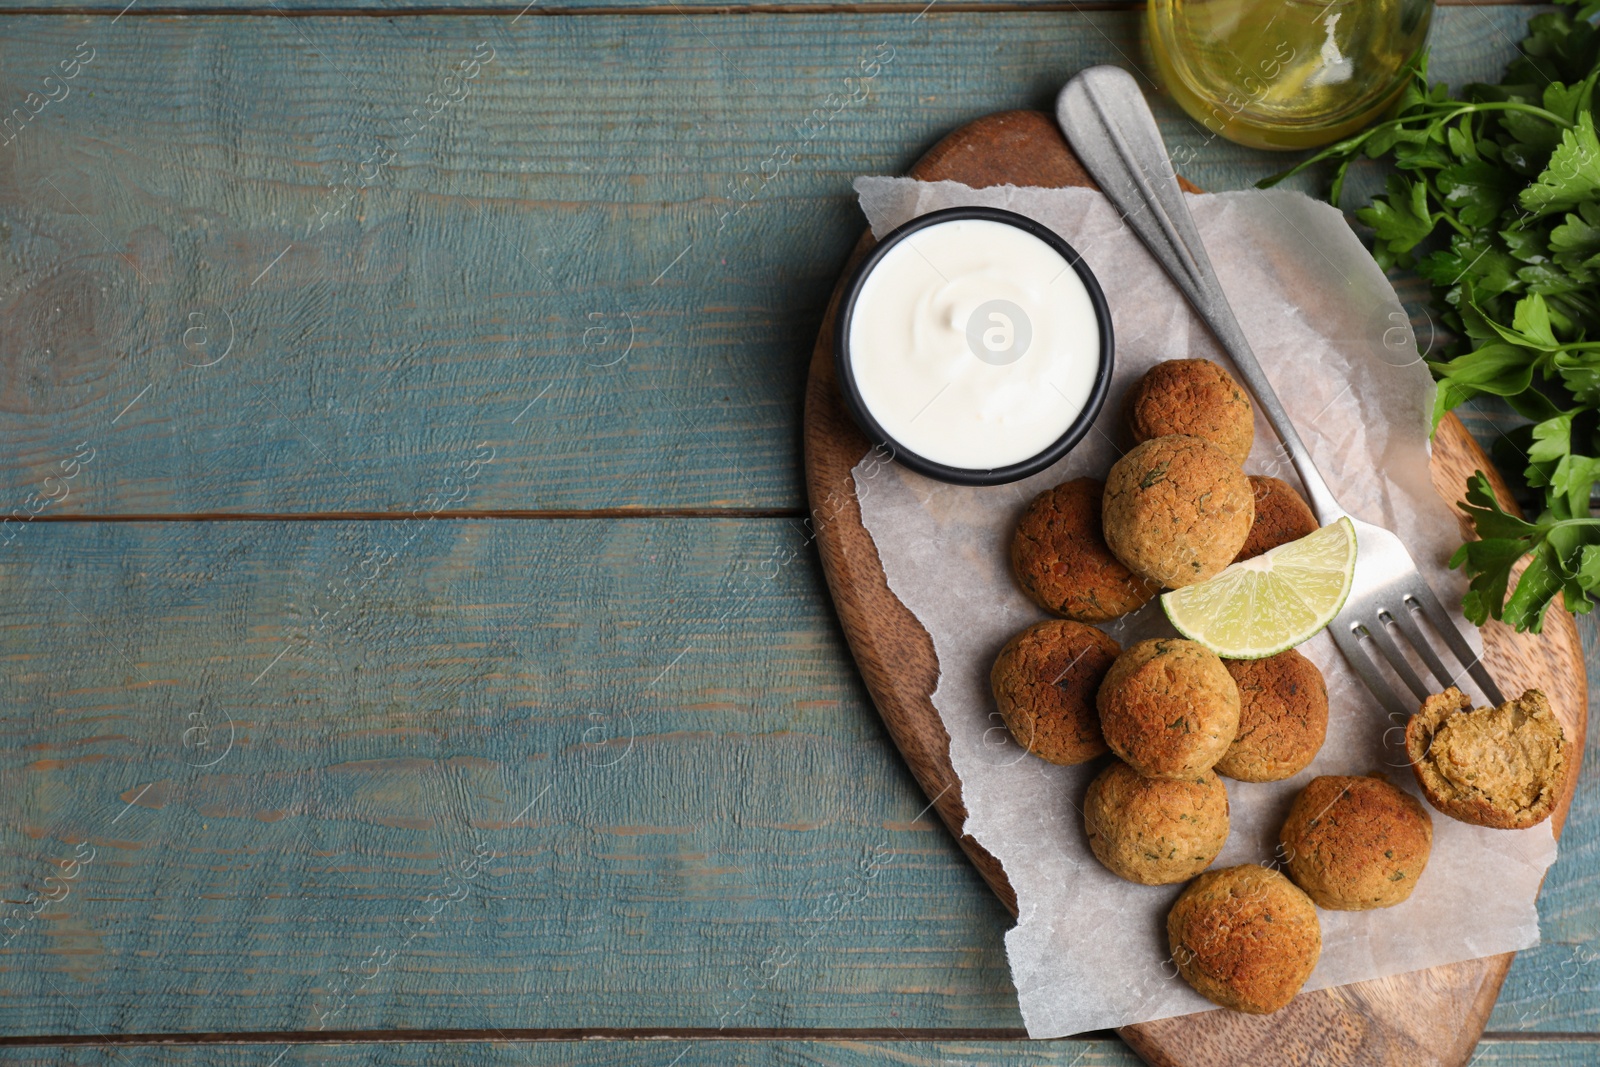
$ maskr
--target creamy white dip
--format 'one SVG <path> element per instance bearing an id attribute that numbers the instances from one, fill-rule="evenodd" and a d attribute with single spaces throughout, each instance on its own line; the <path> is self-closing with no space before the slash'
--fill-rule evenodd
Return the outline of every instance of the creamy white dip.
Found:
<path id="1" fill-rule="evenodd" d="M 1018 227 L 986 219 L 952 219 L 918 230 L 898 242 L 873 267 L 860 288 L 848 326 L 848 358 L 862 404 L 893 441 L 927 460 L 962 469 L 989 470 L 1021 462 L 1042 453 L 1064 435 L 1091 397 L 1101 358 L 1099 324 L 1092 301 L 1076 270 L 1051 244 Z"/>

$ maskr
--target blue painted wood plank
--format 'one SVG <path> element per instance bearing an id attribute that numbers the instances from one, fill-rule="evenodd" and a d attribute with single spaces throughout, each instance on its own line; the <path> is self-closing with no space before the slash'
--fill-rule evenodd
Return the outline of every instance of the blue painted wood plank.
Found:
<path id="1" fill-rule="evenodd" d="M 905 14 L 719 17 L 447 18 L 7 18 L 0 40 L 0 94 L 19 105 L 35 90 L 69 94 L 41 108 L 0 154 L 0 513 L 107 514 L 368 512 L 416 509 L 445 498 L 467 509 L 801 507 L 798 452 L 801 388 L 816 328 L 839 267 L 863 226 L 848 185 L 855 174 L 901 172 L 948 129 L 990 110 L 1048 106 L 1059 83 L 1080 66 L 1137 57 L 1137 16 L 1125 12 Z M 1436 71 L 1455 80 L 1493 75 L 1520 32 L 1525 8 L 1458 8 L 1440 11 Z M 1168 138 L 1195 157 L 1184 171 L 1207 189 L 1238 187 L 1277 169 L 1285 159 L 1224 144 L 1162 104 Z M 446 477 L 480 441 L 500 456 L 466 494 Z M 96 456 L 70 484 L 59 476 L 82 448 Z M 61 63 L 77 64 L 65 89 L 39 89 Z"/>
<path id="2" fill-rule="evenodd" d="M 274 1056 L 284 1053 L 278 1067 L 316 1064 L 343 1067 L 365 1064 L 433 1064 L 445 1062 L 471 1067 L 567 1065 L 585 1067 L 626 1064 L 641 1067 L 771 1067 L 813 1064 L 823 1067 L 863 1067 L 893 1063 L 914 1067 L 1139 1067 L 1144 1062 L 1117 1039 L 1027 1042 L 899 1041 L 698 1041 L 676 1040 L 554 1042 L 499 1044 L 480 1042 L 462 1044 L 406 1043 L 348 1045 L 119 1048 L 109 1055 L 104 1048 L 8 1050 L 3 1057 L 8 1064 L 99 1064 L 107 1059 L 135 1067 L 265 1064 Z M 1563 1065 L 1577 1061 L 1548 1060 Z"/>
<path id="3" fill-rule="evenodd" d="M 36 526 L 0 560 L 0 797 L 0 1035 L 499 1026 L 684 1026 L 1019 1025 L 1000 940 L 1007 918 L 933 816 L 863 696 L 798 525 L 782 520 L 434 522 L 409 533 L 398 522 L 54 524 Z"/>
<path id="4" fill-rule="evenodd" d="M 236 1067 L 240 1062 L 264 1065 L 281 1053 L 280 1067 L 435 1064 L 445 1062 L 471 1067 L 570 1065 L 574 1067 L 727 1067 L 790 1067 L 799 1063 L 821 1067 L 874 1067 L 888 1062 L 913 1067 L 1143 1067 L 1143 1061 L 1117 1039 L 1031 1041 L 909 1040 L 687 1040 L 661 1039 L 532 1042 L 406 1042 L 353 1044 L 141 1047 L 46 1049 L 8 1050 L 4 1061 L 16 1065 L 121 1063 L 133 1067 Z M 1600 1040 L 1530 1041 L 1487 1038 L 1478 1047 L 1471 1067 L 1589 1067 L 1600 1055 Z"/>

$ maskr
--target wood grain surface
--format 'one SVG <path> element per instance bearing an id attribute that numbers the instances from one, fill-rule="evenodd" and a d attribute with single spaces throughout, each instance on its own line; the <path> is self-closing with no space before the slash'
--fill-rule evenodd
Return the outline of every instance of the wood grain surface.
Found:
<path id="1" fill-rule="evenodd" d="M 408 537 L 396 522 L 51 524 L 0 559 L 6 699 L 0 729 L 0 1035 L 479 1027 L 1015 1025 L 1014 997 L 997 944 L 1002 914 L 931 816 L 859 689 L 798 520 L 436 522 Z M 376 581 L 365 581 L 375 545 L 403 549 Z M 448 878 L 482 846 L 494 856 L 476 879 Z"/>
<path id="2" fill-rule="evenodd" d="M 797 1063 L 822 1067 L 879 1067 L 886 1063 L 920 1067 L 1138 1067 L 1142 1061 L 1122 1043 L 1114 1039 L 1033 1041 L 883 1039 L 832 1037 L 810 1040 L 776 1036 L 764 1040 L 610 1039 L 528 1041 L 484 1040 L 461 1042 L 395 1041 L 354 1044 L 294 1044 L 272 1043 L 138 1047 L 119 1046 L 109 1058 L 104 1047 L 7 1049 L 4 1062 L 15 1067 L 74 1066 L 110 1062 L 143 1067 L 236 1067 L 242 1062 L 268 1067 L 384 1065 L 430 1067 L 442 1063 L 473 1067 L 698 1067 L 794 1067 Z M 1487 1038 L 1479 1046 L 1473 1067 L 1590 1067 L 1600 1055 L 1600 1039 L 1537 1042 Z"/>
<path id="3" fill-rule="evenodd" d="M 1127 13 L 906 14 L 703 18 L 151 18 L 7 17 L 0 37 L 0 100 L 20 101 L 84 43 L 94 54 L 65 98 L 44 108 L 0 156 L 0 485 L 9 514 L 84 440 L 100 449 L 95 463 L 45 515 L 362 513 L 423 507 L 462 450 L 488 440 L 502 456 L 458 506 L 474 510 L 804 507 L 797 444 L 810 339 L 861 223 L 849 186 L 858 173 L 900 173 L 946 131 L 986 111 L 1043 105 L 1072 69 L 1138 57 L 1137 18 Z M 1434 71 L 1454 80 L 1490 76 L 1506 56 L 1526 13 L 1501 7 L 1444 10 Z M 1211 188 L 1235 188 L 1281 168 L 1285 157 L 1233 149 L 1164 106 L 1167 138 L 1195 150 L 1194 178 Z M 431 117 L 428 100 L 482 45 L 494 50 L 458 100 Z"/>
<path id="4" fill-rule="evenodd" d="M 821 559 L 848 639 L 875 703 L 921 785 L 984 878 L 1013 913 L 1016 899 L 1000 865 L 975 840 L 960 833 L 966 817 L 958 779 L 949 764 L 949 740 L 931 700 L 939 669 L 931 641 L 907 608 L 888 590 L 872 539 L 861 524 L 850 471 L 867 451 L 867 443 L 844 412 L 833 373 L 832 322 L 835 304 L 819 332 L 808 392 L 806 435 L 807 471 Z M 1512 960 L 1508 954 L 1302 995 L 1283 1010 L 1263 1018 L 1218 1010 L 1122 1028 L 1119 1032 L 1147 1061 L 1159 1067 L 1207 1067 L 1265 1062 L 1406 1065 L 1424 1062 L 1459 1067 L 1469 1059 Z M 1047 113 L 1011 112 L 984 117 L 950 134 L 912 168 L 911 175 L 926 180 L 956 180 L 975 187 L 1003 184 L 1052 186 L 1091 185 Z M 1506 691 L 1543 688 L 1578 751 L 1584 751 L 1588 704 L 1583 655 L 1571 615 L 1552 611 L 1542 636 L 1516 635 L 1503 625 L 1484 629 L 1485 658 Z M 1474 470 L 1494 471 L 1487 457 L 1457 419 L 1447 416 L 1436 436 L 1432 470 L 1437 490 L 1452 504 L 1462 495 L 1466 479 Z M 1580 774 L 1572 765 L 1554 826 L 1559 833 Z M 873 245 L 869 233 L 857 247 L 857 257 Z M 1496 489 L 1509 504 L 1510 496 L 1496 474 Z"/>

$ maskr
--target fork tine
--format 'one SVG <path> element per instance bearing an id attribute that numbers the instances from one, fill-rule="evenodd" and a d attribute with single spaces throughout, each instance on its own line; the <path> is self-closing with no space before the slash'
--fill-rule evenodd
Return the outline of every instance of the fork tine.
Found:
<path id="1" fill-rule="evenodd" d="M 1386 620 L 1392 618 L 1392 613 L 1381 607 L 1376 610 L 1374 621 L 1365 625 L 1366 633 L 1388 661 L 1390 667 L 1411 690 L 1419 702 L 1425 700 L 1432 691 L 1418 676 L 1388 630 Z"/>
<path id="2" fill-rule="evenodd" d="M 1405 722 L 1415 710 L 1397 697 L 1362 645 L 1360 639 L 1361 635 L 1368 632 L 1363 624 L 1342 618 L 1337 618 L 1330 629 L 1335 642 L 1344 654 L 1347 661 L 1360 677 L 1365 686 L 1391 714 L 1400 717 L 1394 721 Z"/>
<path id="3" fill-rule="evenodd" d="M 1495 706 L 1505 702 L 1500 690 L 1480 660 L 1462 636 L 1426 582 L 1419 579 L 1404 599 L 1420 606 L 1432 626 L 1471 674 L 1485 696 Z"/>
<path id="4" fill-rule="evenodd" d="M 1443 688 L 1453 684 L 1454 678 L 1451 672 L 1447 669 L 1414 617 L 1413 610 L 1410 606 L 1410 599 L 1405 599 L 1399 611 L 1389 615 Z"/>

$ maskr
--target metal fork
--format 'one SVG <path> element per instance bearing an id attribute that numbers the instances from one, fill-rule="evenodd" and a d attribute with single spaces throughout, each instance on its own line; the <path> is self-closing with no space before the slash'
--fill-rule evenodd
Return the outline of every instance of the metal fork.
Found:
<path id="1" fill-rule="evenodd" d="M 1319 523 L 1326 525 L 1346 516 L 1354 523 L 1358 548 L 1353 587 L 1345 606 L 1329 626 L 1332 638 L 1371 692 L 1389 712 L 1407 719 L 1419 705 L 1403 701 L 1383 676 L 1379 657 L 1420 702 L 1436 690 L 1456 685 L 1464 670 L 1470 674 L 1486 697 L 1496 705 L 1503 703 L 1501 692 L 1420 573 L 1405 546 L 1393 532 L 1349 516 L 1331 493 L 1249 346 L 1215 276 L 1188 209 L 1153 115 L 1134 77 L 1119 68 L 1100 65 L 1083 71 L 1066 85 L 1057 101 L 1057 120 L 1083 166 L 1181 290 L 1227 352 L 1289 454 Z M 1452 673 L 1419 624 L 1423 617 L 1462 666 Z M 1409 649 L 1440 684 L 1434 689 L 1420 677 L 1402 645 Z"/>

